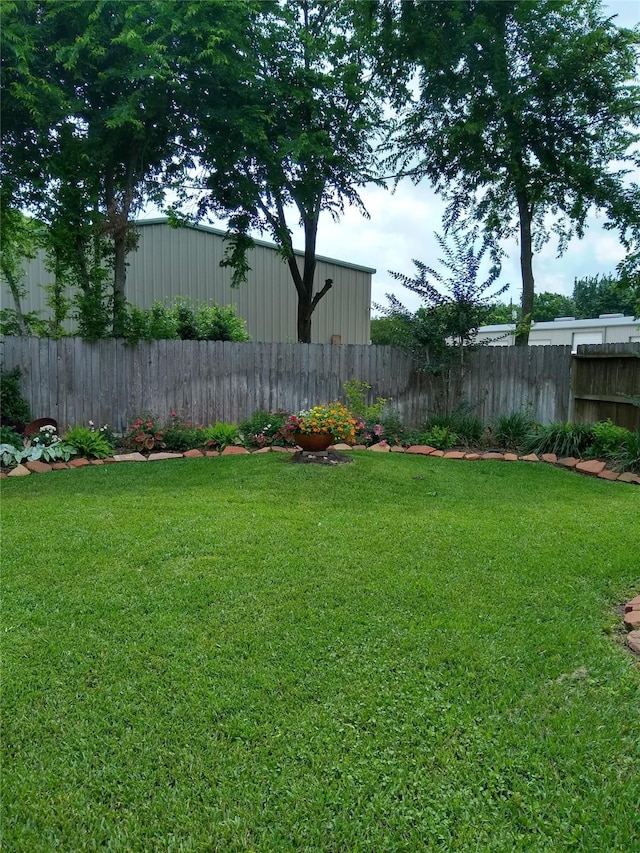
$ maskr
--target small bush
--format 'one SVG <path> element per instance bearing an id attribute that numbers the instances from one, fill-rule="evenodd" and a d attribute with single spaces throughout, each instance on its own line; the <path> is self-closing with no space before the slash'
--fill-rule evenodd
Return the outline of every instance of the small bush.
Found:
<path id="1" fill-rule="evenodd" d="M 287 444 L 287 432 L 285 428 L 291 414 L 283 409 L 271 412 L 264 410 L 257 410 L 251 417 L 244 420 L 238 425 L 238 431 L 242 442 L 247 448 L 269 446 L 274 444 L 279 445 Z"/>
<path id="2" fill-rule="evenodd" d="M 31 415 L 29 405 L 22 393 L 20 385 L 20 369 L 16 367 L 8 371 L 0 368 L 0 424 L 21 431 L 31 420 Z"/>
<path id="3" fill-rule="evenodd" d="M 214 425 L 208 426 L 203 430 L 205 445 L 210 448 L 222 451 L 225 447 L 236 444 L 238 440 L 238 429 L 234 424 L 221 422 L 216 422 Z"/>
<path id="4" fill-rule="evenodd" d="M 633 431 L 628 431 L 626 436 L 616 455 L 616 470 L 629 471 L 640 474 L 640 431 L 637 430 Z"/>
<path id="5" fill-rule="evenodd" d="M 204 431 L 201 425 L 196 425 L 189 421 L 185 421 L 175 412 L 171 412 L 170 416 L 164 424 L 161 430 L 162 440 L 166 450 L 173 452 L 181 452 L 203 446 L 205 443 L 205 436 Z"/>
<path id="6" fill-rule="evenodd" d="M 445 426 L 433 426 L 432 428 L 422 433 L 419 444 L 426 444 L 441 450 L 447 450 L 460 442 L 459 436 L 451 431 Z"/>
<path id="7" fill-rule="evenodd" d="M 588 449 L 588 454 L 596 458 L 615 458 L 619 453 L 630 431 L 613 423 L 609 418 L 607 421 L 595 423 L 592 428 L 593 439 L 593 443 Z"/>
<path id="8" fill-rule="evenodd" d="M 22 448 L 24 444 L 23 438 L 9 426 L 0 426 L 0 444 L 6 444 L 18 448 Z"/>
<path id="9" fill-rule="evenodd" d="M 593 425 L 556 422 L 538 426 L 532 434 L 526 440 L 523 448 L 526 452 L 539 454 L 548 453 L 554 453 L 560 457 L 581 457 L 585 455 L 589 447 L 593 442 Z"/>
<path id="10" fill-rule="evenodd" d="M 381 421 L 385 406 L 388 401 L 386 398 L 377 397 L 375 404 L 368 404 L 366 398 L 372 386 L 369 383 L 354 379 L 346 381 L 343 385 L 343 388 L 347 403 L 347 407 L 352 414 L 361 419 L 367 424 L 378 423 Z"/>
<path id="11" fill-rule="evenodd" d="M 435 429 L 445 431 L 456 436 L 456 443 L 471 445 L 476 445 L 481 442 L 484 434 L 484 427 L 481 420 L 476 416 L 462 409 L 449 414 L 433 415 L 424 420 L 423 432 L 431 432 Z"/>
<path id="12" fill-rule="evenodd" d="M 133 422 L 125 434 L 124 439 L 126 443 L 135 450 L 139 452 L 146 450 L 149 451 L 153 450 L 164 449 L 164 445 L 162 429 L 156 417 L 150 414 L 144 414 Z"/>
<path id="13" fill-rule="evenodd" d="M 66 443 L 74 447 L 78 454 L 87 458 L 103 459 L 112 455 L 113 451 L 113 446 L 103 434 L 99 431 L 95 431 L 88 427 L 76 425 L 67 431 L 65 438 Z"/>
<path id="14" fill-rule="evenodd" d="M 533 429 L 533 423 L 528 411 L 519 410 L 508 415 L 503 415 L 498 417 L 494 425 L 493 434 L 493 439 L 498 446 L 505 448 L 519 449 L 525 445 Z"/>

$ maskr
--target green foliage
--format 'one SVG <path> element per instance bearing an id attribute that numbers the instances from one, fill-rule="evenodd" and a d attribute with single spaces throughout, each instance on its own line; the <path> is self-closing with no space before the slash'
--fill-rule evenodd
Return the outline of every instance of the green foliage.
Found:
<path id="1" fill-rule="evenodd" d="M 606 276 L 600 277 L 596 275 L 574 280 L 573 299 L 575 307 L 574 316 L 579 319 L 596 318 L 605 313 L 621 313 L 627 316 L 634 316 L 635 310 L 635 300 L 633 292 L 624 289 L 619 279 L 612 276 Z"/>
<path id="2" fill-rule="evenodd" d="M 351 413 L 368 423 L 379 422 L 382 418 L 385 407 L 389 399 L 385 398 L 377 397 L 375 403 L 371 404 L 367 403 L 367 396 L 372 387 L 369 383 L 354 379 L 345 381 L 343 385 L 343 389 L 346 400 L 346 404 Z"/>
<path id="3" fill-rule="evenodd" d="M 614 424 L 609 418 L 605 421 L 592 424 L 592 433 L 593 443 L 588 450 L 589 454 L 595 458 L 607 459 L 614 458 L 618 455 L 629 434 L 629 430 Z"/>
<path id="4" fill-rule="evenodd" d="M 484 433 L 484 426 L 479 418 L 468 410 L 468 406 L 462 405 L 452 412 L 430 415 L 423 424 L 423 430 L 430 432 L 436 429 L 440 430 L 444 429 L 449 433 L 454 435 L 457 441 L 453 443 L 461 443 L 467 445 L 477 445 L 482 441 Z"/>
<path id="5" fill-rule="evenodd" d="M 280 410 L 271 412 L 264 410 L 258 410 L 249 418 L 244 420 L 239 424 L 238 429 L 242 442 L 248 447 L 262 447 L 274 444 L 281 445 L 288 442 L 287 432 L 285 428 L 290 415 L 288 411 Z"/>
<path id="6" fill-rule="evenodd" d="M 334 284 L 330 278 L 314 288 L 318 221 L 323 213 L 338 220 L 348 203 L 366 213 L 359 194 L 360 187 L 378 180 L 374 139 L 383 125 L 383 98 L 381 86 L 371 75 L 361 37 L 353 24 L 356 4 L 346 3 L 298 3 L 260 4 L 251 28 L 250 47 L 245 53 L 252 67 L 239 70 L 244 87 L 233 86 L 242 106 L 236 123 L 224 120 L 224 140 L 218 130 L 225 113 L 213 97 L 202 110 L 202 86 L 195 89 L 197 134 L 200 141 L 199 161 L 206 172 L 207 195 L 200 205 L 229 220 L 230 239 L 223 264 L 234 268 L 234 285 L 247 273 L 246 251 L 252 244 L 249 231 L 267 232 L 277 244 L 290 270 L 298 301 L 298 341 L 311 341 L 311 318 L 318 304 Z M 300 268 L 293 252 L 290 218 L 301 224 L 305 237 L 304 260 Z M 196 54 L 193 59 L 210 74 L 211 61 Z M 235 102 L 225 94 L 224 103 Z"/>
<path id="7" fill-rule="evenodd" d="M 206 446 L 220 451 L 228 446 L 237 444 L 242 433 L 242 429 L 235 426 L 234 424 L 221 422 L 216 422 L 215 424 L 205 427 L 203 431 L 204 439 Z M 257 442 L 256 444 L 251 446 L 258 446 Z"/>
<path id="8" fill-rule="evenodd" d="M 162 437 L 161 441 L 167 451 L 176 452 L 183 452 L 190 449 L 201 447 L 205 444 L 205 434 L 201 425 L 197 425 L 190 421 L 186 421 L 175 412 L 171 412 L 170 416 L 164 424 L 160 431 Z"/>
<path id="9" fill-rule="evenodd" d="M 492 301 L 506 290 L 508 284 L 493 292 L 489 292 L 498 278 L 499 268 L 495 259 L 495 243 L 485 237 L 476 250 L 477 230 L 468 231 L 460 226 L 452 228 L 450 244 L 444 235 L 435 234 L 443 253 L 440 270 L 432 268 L 420 261 L 413 260 L 417 273 L 413 278 L 397 272 L 390 273 L 393 278 L 419 297 L 425 305 L 412 315 L 394 295 L 387 295 L 388 307 L 376 306 L 386 317 L 393 318 L 397 329 L 405 330 L 398 344 L 424 369 L 439 373 L 453 361 L 463 362 L 464 353 L 473 342 L 479 328 L 486 320 Z M 494 253 L 494 263 L 483 282 L 478 280 L 484 257 L 488 251 Z"/>
<path id="10" fill-rule="evenodd" d="M 442 426 L 434 425 L 421 434 L 419 443 L 426 444 L 441 450 L 445 450 L 449 449 L 460 442 L 460 437 L 446 426 Z"/>
<path id="11" fill-rule="evenodd" d="M 16 448 L 22 448 L 24 444 L 23 437 L 12 429 L 11 427 L 2 425 L 4 426 L 0 426 L 0 443 L 10 445 Z"/>
<path id="12" fill-rule="evenodd" d="M 500 447 L 518 450 L 525 446 L 534 428 L 529 408 L 513 412 L 507 415 L 498 416 L 493 427 L 492 434 L 492 440 Z"/>
<path id="13" fill-rule="evenodd" d="M 105 435 L 99 431 L 92 430 L 91 427 L 85 427 L 77 424 L 65 433 L 65 442 L 74 447 L 78 454 L 86 458 L 104 459 L 112 455 L 114 448 Z"/>
<path id="14" fill-rule="evenodd" d="M 411 320 L 402 314 L 392 313 L 386 316 L 371 319 L 370 332 L 372 345 L 389 346 L 393 346 L 400 349 L 406 349 L 408 340 L 409 342 L 412 332 Z"/>
<path id="15" fill-rule="evenodd" d="M 618 470 L 630 471 L 640 475 L 640 431 L 636 430 L 634 431 L 629 431 L 625 437 L 616 455 L 616 466 Z"/>
<path id="16" fill-rule="evenodd" d="M 418 181 L 426 177 L 448 202 L 447 224 L 467 218 L 482 222 L 487 232 L 502 240 L 520 230 L 522 289 L 521 319 L 526 323 L 532 318 L 534 289 L 532 253 L 550 238 L 549 221 L 558 238 L 559 252 L 564 251 L 573 232 L 582 237 L 592 208 L 606 212 L 609 226 L 618 229 L 626 246 L 637 245 L 640 217 L 640 198 L 635 185 L 628 188 L 626 174 L 636 165 L 638 133 L 637 49 L 640 37 L 637 31 L 618 29 L 598 0 L 540 0 L 536 2 L 474 2 L 378 4 L 382 20 L 392 19 L 383 31 L 383 45 L 396 63 L 386 77 L 390 86 L 397 75 L 407 80 L 418 71 L 418 95 L 400 116 L 390 149 L 393 169 Z"/>
<path id="17" fill-rule="evenodd" d="M 20 369 L 16 367 L 8 371 L 0 367 L 0 424 L 5 425 L 21 430 L 32 420 L 29 405 L 22 393 L 20 385 Z"/>
<path id="18" fill-rule="evenodd" d="M 581 457 L 585 455 L 593 442 L 593 424 L 580 424 L 555 422 L 544 425 L 537 425 L 534 431 L 529 436 L 525 443 L 526 452 L 539 454 L 548 453 L 554 453 L 559 457 Z"/>
<path id="19" fill-rule="evenodd" d="M 169 307 L 156 300 L 150 309 L 142 309 L 128 303 L 123 316 L 123 335 L 130 344 L 142 340 L 176 339 L 193 340 L 236 341 L 248 341 L 249 337 L 244 320 L 238 316 L 233 305 L 222 307 L 213 302 L 200 303 L 178 296 Z"/>

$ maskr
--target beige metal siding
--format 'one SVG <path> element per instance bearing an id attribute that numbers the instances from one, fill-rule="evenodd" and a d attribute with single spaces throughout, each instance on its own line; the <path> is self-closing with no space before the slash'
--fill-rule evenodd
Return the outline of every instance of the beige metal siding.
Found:
<path id="1" fill-rule="evenodd" d="M 128 256 L 127 300 L 142 307 L 148 307 L 156 300 L 164 301 L 178 295 L 200 300 L 213 300 L 221 305 L 234 304 L 239 315 L 245 319 L 248 331 L 254 341 L 296 342 L 297 338 L 297 294 L 287 265 L 273 246 L 259 241 L 248 257 L 251 269 L 246 283 L 237 288 L 231 288 L 231 269 L 219 267 L 225 248 L 223 234 L 217 230 L 199 227 L 171 228 L 165 223 L 140 224 L 138 249 Z M 320 290 L 327 278 L 333 279 L 333 286 L 319 304 L 312 318 L 312 342 L 330 343 L 333 335 L 339 335 L 342 343 L 369 344 L 370 331 L 371 269 L 320 258 L 316 266 L 315 289 Z M 24 311 L 41 311 L 48 316 L 45 306 L 46 294 L 40 285 L 52 284 L 53 278 L 44 268 L 44 254 L 27 265 L 26 287 L 28 295 L 23 304 Z M 3 307 L 13 307 L 3 285 Z M 298 264 L 302 266 L 302 256 L 297 256 Z"/>

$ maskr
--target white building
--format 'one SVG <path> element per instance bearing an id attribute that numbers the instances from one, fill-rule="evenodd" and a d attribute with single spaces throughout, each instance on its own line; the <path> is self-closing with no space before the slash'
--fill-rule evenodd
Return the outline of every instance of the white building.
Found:
<path id="1" fill-rule="evenodd" d="M 617 343 L 640 342 L 640 320 L 620 314 L 602 314 L 599 318 L 577 320 L 571 317 L 561 317 L 549 322 L 537 322 L 533 324 L 529 336 L 529 345 L 570 345 L 575 354 L 579 345 Z M 490 325 L 480 327 L 476 340 L 481 343 L 487 343 L 492 346 L 509 346 L 515 343 L 515 323 Z"/>

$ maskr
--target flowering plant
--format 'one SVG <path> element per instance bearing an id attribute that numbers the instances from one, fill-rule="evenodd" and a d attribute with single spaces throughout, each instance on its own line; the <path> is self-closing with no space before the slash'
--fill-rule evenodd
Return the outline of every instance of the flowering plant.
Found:
<path id="1" fill-rule="evenodd" d="M 347 408 L 340 401 L 316 406 L 310 410 L 301 412 L 290 416 L 286 424 L 286 429 L 290 434 L 299 433 L 310 435 L 332 435 L 336 439 L 349 443 L 354 443 L 359 422 Z"/>
<path id="2" fill-rule="evenodd" d="M 134 447 L 137 451 L 150 450 L 157 448 L 164 448 L 163 434 L 160 426 L 154 416 L 150 415 L 137 418 L 129 428 L 125 436 L 126 442 Z"/>

